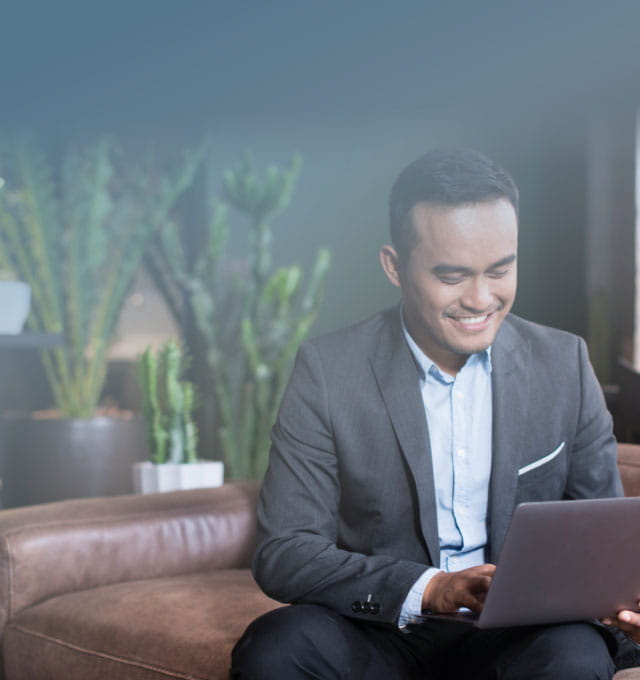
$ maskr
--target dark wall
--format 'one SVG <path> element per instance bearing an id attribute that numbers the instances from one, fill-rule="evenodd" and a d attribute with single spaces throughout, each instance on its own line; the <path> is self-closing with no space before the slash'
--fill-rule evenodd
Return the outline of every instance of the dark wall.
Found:
<path id="1" fill-rule="evenodd" d="M 585 155 L 586 131 L 583 120 L 577 125 L 562 121 L 557 129 L 549 130 L 538 145 L 527 150 L 514 160 L 514 173 L 522 172 L 520 182 L 522 198 L 519 252 L 520 278 L 518 300 L 514 311 L 539 322 L 585 335 L 587 322 L 586 293 L 584 282 L 585 270 L 586 206 L 585 201 L 586 176 Z"/>

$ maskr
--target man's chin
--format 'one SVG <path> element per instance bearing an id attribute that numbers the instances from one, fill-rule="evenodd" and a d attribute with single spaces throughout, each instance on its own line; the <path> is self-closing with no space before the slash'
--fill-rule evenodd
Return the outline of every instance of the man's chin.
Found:
<path id="1" fill-rule="evenodd" d="M 468 356 L 472 354 L 480 353 L 486 350 L 492 345 L 495 338 L 495 333 L 490 333 L 474 339 L 466 339 L 452 342 L 450 346 L 454 352 L 462 356 Z"/>

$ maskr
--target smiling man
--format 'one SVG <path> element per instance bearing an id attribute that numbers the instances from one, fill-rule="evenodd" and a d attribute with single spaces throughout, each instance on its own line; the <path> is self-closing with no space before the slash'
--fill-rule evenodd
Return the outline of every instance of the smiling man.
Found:
<path id="1" fill-rule="evenodd" d="M 415 244 L 407 254 L 402 247 L 384 246 L 381 252 L 381 260 L 384 271 L 392 283 L 401 288 L 404 307 L 404 321 L 409 332 L 422 351 L 443 370 L 455 375 L 465 363 L 468 356 L 486 349 L 491 345 L 501 324 L 513 305 L 516 289 L 517 218 L 514 206 L 505 197 L 494 200 L 454 207 L 423 202 L 413 205 L 406 218 L 411 226 Z"/>
<path id="2" fill-rule="evenodd" d="M 383 246 L 380 257 L 384 273 L 401 292 L 401 305 L 347 329 L 302 344 L 272 435 L 271 457 L 258 508 L 258 544 L 254 562 L 255 577 L 268 595 L 293 604 L 265 615 L 251 624 L 233 652 L 233 674 L 237 679 L 408 679 L 472 678 L 476 680 L 609 679 L 621 663 L 635 662 L 640 616 L 627 611 L 607 627 L 597 622 L 486 630 L 451 621 L 418 618 L 423 612 L 450 613 L 464 606 L 480 612 L 514 507 L 524 501 L 614 496 L 621 494 L 611 422 L 582 339 L 528 322 L 511 314 L 517 279 L 518 191 L 510 175 L 487 158 L 472 151 L 432 151 L 412 164 L 396 180 L 390 198 L 391 245 Z"/>

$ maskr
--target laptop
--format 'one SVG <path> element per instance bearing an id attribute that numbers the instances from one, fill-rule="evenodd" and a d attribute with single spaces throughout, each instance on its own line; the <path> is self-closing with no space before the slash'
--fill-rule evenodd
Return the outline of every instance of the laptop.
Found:
<path id="1" fill-rule="evenodd" d="M 443 618 L 469 622 L 481 628 L 503 627 L 564 622 L 612 616 L 621 609 L 637 610 L 640 597 L 640 497 L 521 503 L 515 510 L 484 606 L 480 616 L 466 610 L 453 614 L 426 614 L 423 619 Z"/>

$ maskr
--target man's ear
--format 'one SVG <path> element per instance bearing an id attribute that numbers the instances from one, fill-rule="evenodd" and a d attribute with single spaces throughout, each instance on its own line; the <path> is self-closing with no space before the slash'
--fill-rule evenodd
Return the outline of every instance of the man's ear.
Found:
<path id="1" fill-rule="evenodd" d="M 390 245 L 384 245 L 380 251 L 380 260 L 382 268 L 390 282 L 397 287 L 401 287 L 400 270 L 400 266 L 399 257 L 396 250 Z"/>

